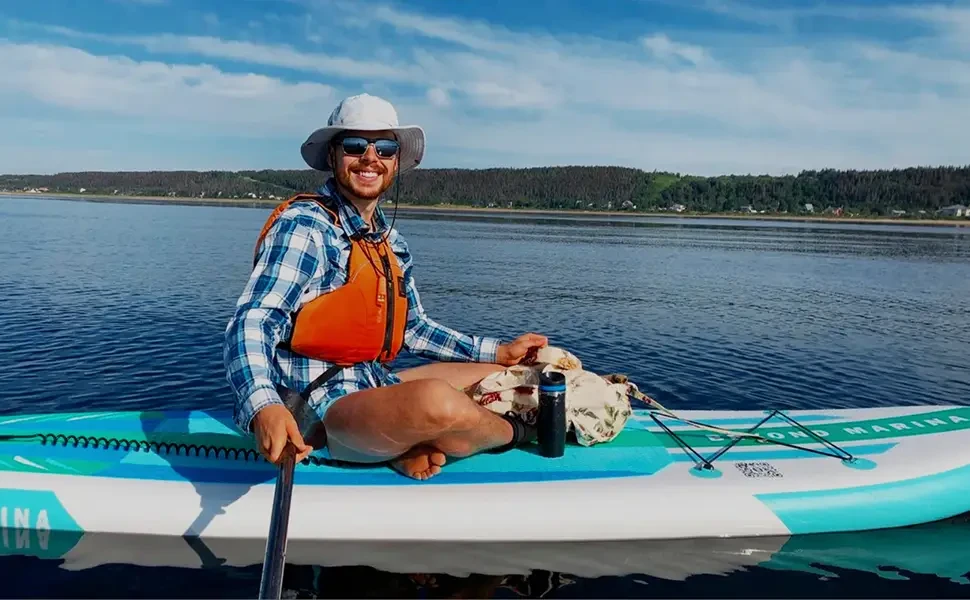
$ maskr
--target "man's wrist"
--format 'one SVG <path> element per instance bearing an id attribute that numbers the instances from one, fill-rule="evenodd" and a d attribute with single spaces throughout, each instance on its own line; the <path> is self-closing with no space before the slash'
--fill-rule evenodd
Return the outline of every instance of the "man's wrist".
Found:
<path id="1" fill-rule="evenodd" d="M 243 432 L 252 432 L 252 424 L 257 414 L 268 406 L 275 405 L 283 405 L 283 402 L 274 388 L 270 386 L 262 386 L 254 389 L 248 396 L 246 401 L 242 403 L 236 417 L 237 425 Z"/>
<path id="2" fill-rule="evenodd" d="M 502 347 L 502 342 L 499 338 L 483 337 L 479 339 L 477 351 L 477 362 L 486 363 L 497 363 L 499 359 L 499 353 L 503 352 Z"/>

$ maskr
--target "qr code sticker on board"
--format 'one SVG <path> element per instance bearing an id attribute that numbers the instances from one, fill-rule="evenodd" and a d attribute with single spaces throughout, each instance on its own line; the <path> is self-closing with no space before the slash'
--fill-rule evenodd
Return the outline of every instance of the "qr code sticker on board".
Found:
<path id="1" fill-rule="evenodd" d="M 745 476 L 751 478 L 774 477 L 782 477 L 781 472 L 777 470 L 774 466 L 766 462 L 736 462 L 735 464 L 738 470 Z"/>

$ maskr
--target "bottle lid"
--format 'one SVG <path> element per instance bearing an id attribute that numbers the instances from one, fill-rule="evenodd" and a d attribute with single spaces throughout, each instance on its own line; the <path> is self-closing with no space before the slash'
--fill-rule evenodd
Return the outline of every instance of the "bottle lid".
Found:
<path id="1" fill-rule="evenodd" d="M 539 377 L 539 387 L 540 391 L 565 391 L 566 388 L 565 383 L 566 380 L 564 374 L 556 371 L 542 372 Z"/>

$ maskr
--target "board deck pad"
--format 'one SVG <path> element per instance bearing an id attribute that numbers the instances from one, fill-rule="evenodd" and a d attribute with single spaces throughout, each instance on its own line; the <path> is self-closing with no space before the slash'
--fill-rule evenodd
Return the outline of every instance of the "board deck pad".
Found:
<path id="1" fill-rule="evenodd" d="M 227 482 L 239 480 L 251 481 L 254 476 L 276 477 L 276 468 L 259 457 L 250 438 L 239 433 L 227 411 L 148 411 L 47 414 L 0 418 L 0 435 L 44 435 L 34 440 L 8 441 L 0 445 L 0 470 L 93 475 L 125 478 Z M 537 481 L 644 476 L 652 475 L 674 462 L 693 462 L 691 455 L 643 410 L 636 410 L 625 429 L 614 441 L 589 447 L 568 444 L 565 456 L 553 460 L 540 456 L 535 443 L 503 455 L 485 453 L 461 460 L 452 459 L 440 475 L 420 483 L 406 478 L 382 465 L 299 464 L 294 479 L 296 485 L 413 485 Z M 844 445 L 856 456 L 868 457 L 886 452 L 899 442 L 889 440 L 959 430 L 970 430 L 970 407 L 951 407 L 860 420 L 822 412 L 798 414 L 797 421 L 830 442 Z M 725 461 L 741 455 L 745 462 L 765 460 L 833 460 L 804 450 L 744 438 L 717 460 Z M 729 443 L 726 437 L 680 424 L 677 420 L 661 416 L 661 420 L 703 456 L 710 456 Z M 796 445 L 821 446 L 785 419 L 776 416 L 757 430 L 767 437 Z M 729 416 L 699 418 L 706 424 L 737 430 L 751 429 L 766 413 L 754 412 L 745 417 Z"/>

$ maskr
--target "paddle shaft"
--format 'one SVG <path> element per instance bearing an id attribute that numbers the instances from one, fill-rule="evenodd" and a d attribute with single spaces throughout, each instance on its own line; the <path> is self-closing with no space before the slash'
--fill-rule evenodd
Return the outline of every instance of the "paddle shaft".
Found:
<path id="1" fill-rule="evenodd" d="M 281 595 L 286 552 L 287 536 L 296 456 L 289 445 L 284 451 L 275 488 L 270 525 L 264 559 L 259 596 L 260 599 L 279 599 Z"/>
<path id="2" fill-rule="evenodd" d="M 282 581 L 285 564 L 286 548 L 295 466 L 296 448 L 287 441 L 279 465 L 279 471 L 275 489 L 268 537 L 264 558 L 259 597 L 261 599 L 280 599 L 282 591 Z M 305 442 L 314 447 L 322 447 L 325 443 L 325 433 L 319 420 L 311 420 L 309 431 L 303 432 L 302 426 L 313 413 L 307 414 L 309 395 L 314 388 L 324 383 L 340 370 L 340 365 L 334 365 L 317 378 L 301 394 L 285 386 L 276 387 L 281 399 L 296 421 Z"/>

